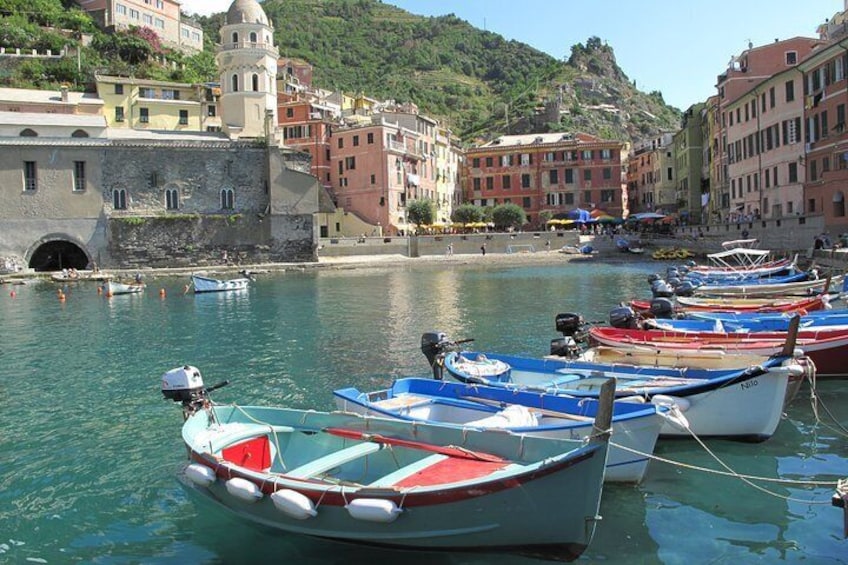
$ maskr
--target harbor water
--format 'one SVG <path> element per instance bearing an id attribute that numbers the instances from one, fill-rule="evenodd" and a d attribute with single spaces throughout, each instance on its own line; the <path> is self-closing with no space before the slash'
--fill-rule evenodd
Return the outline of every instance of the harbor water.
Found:
<path id="1" fill-rule="evenodd" d="M 420 348 L 421 333 L 438 330 L 454 338 L 475 338 L 475 349 L 527 355 L 547 354 L 557 312 L 581 312 L 588 321 L 603 320 L 619 301 L 647 294 L 647 277 L 659 264 L 587 262 L 508 265 L 445 261 L 339 270 L 311 270 L 262 275 L 246 292 L 198 295 L 184 293 L 187 277 L 148 278 L 145 294 L 103 297 L 94 282 L 65 285 L 65 301 L 59 301 L 55 282 L 0 288 L 0 563 L 186 564 L 249 563 L 350 564 L 401 561 L 408 564 L 539 563 L 511 555 L 402 552 L 345 545 L 284 534 L 248 524 L 215 509 L 199 506 L 180 486 L 175 476 L 187 456 L 180 440 L 181 413 L 177 405 L 163 400 L 159 388 L 161 373 L 187 363 L 198 367 L 209 385 L 228 378 L 232 384 L 214 393 L 216 401 L 330 410 L 334 407 L 331 390 L 348 386 L 371 390 L 387 386 L 394 377 L 430 375 Z M 836 479 L 848 476 L 848 439 L 828 423 L 848 424 L 848 381 L 833 380 L 817 384 L 820 403 L 814 412 L 806 384 L 771 439 L 761 444 L 690 440 L 660 441 L 655 454 L 672 462 L 652 461 L 643 485 L 606 485 L 595 537 L 580 563 L 848 563 L 848 542 L 843 537 L 843 511 L 830 505 Z M 780 482 L 747 481 L 727 474 L 723 464 L 737 474 L 784 480 Z M 567 493 L 550 493 L 568 505 Z"/>

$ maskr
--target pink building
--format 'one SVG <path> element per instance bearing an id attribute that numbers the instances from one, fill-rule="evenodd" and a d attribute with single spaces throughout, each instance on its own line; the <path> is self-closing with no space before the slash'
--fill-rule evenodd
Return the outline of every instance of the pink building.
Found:
<path id="1" fill-rule="evenodd" d="M 804 213 L 803 194 L 804 170 L 802 166 L 804 151 L 802 134 L 803 106 L 801 75 L 794 66 L 759 83 L 724 107 L 727 121 L 726 131 L 730 195 L 729 220 L 766 218 L 775 219 Z"/>
<path id="2" fill-rule="evenodd" d="M 717 172 L 725 178 L 715 189 L 730 191 L 719 195 L 712 195 L 728 208 L 716 210 L 724 220 L 745 216 L 750 217 L 784 215 L 799 212 L 798 186 L 804 182 L 796 164 L 792 165 L 790 156 L 800 141 L 795 104 L 799 103 L 801 97 L 799 74 L 793 67 L 825 43 L 819 39 L 796 37 L 746 50 L 732 59 L 728 69 L 717 80 L 718 98 L 717 111 L 720 127 L 713 130 L 713 137 L 719 140 Z M 787 135 L 784 139 L 784 121 Z"/>
<path id="3" fill-rule="evenodd" d="M 848 104 L 846 74 L 848 67 L 848 41 L 843 34 L 842 39 L 823 48 L 803 61 L 798 67 L 803 76 L 798 78 L 798 82 L 803 81 L 803 90 L 797 93 L 803 94 L 804 110 L 806 153 L 799 161 L 799 167 L 806 171 L 805 198 L 805 212 L 813 214 L 823 213 L 826 227 L 840 233 L 848 229 L 845 201 L 848 190 L 848 133 L 846 129 L 846 104 Z"/>

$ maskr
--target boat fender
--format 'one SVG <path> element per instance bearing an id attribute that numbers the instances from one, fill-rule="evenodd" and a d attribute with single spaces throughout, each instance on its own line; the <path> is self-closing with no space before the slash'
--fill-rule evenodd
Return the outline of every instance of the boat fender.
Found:
<path id="1" fill-rule="evenodd" d="M 402 511 L 392 500 L 379 499 L 359 498 L 347 503 L 346 508 L 351 516 L 356 519 L 367 521 L 387 523 L 393 522 Z"/>
<path id="2" fill-rule="evenodd" d="M 296 491 L 289 489 L 282 489 L 272 493 L 271 498 L 274 505 L 278 510 L 298 520 L 304 520 L 316 516 L 317 514 L 314 504 L 308 497 Z"/>
<path id="3" fill-rule="evenodd" d="M 192 463 L 186 467 L 184 473 L 189 480 L 198 486 L 207 487 L 214 483 L 216 479 L 215 472 L 207 466 L 196 463 Z"/>
<path id="4" fill-rule="evenodd" d="M 691 402 L 685 398 L 666 395 L 654 395 L 651 400 L 653 404 L 662 406 L 677 407 L 680 412 L 685 412 L 691 407 Z"/>
<path id="5" fill-rule="evenodd" d="M 249 503 L 253 503 L 261 499 L 264 496 L 258 486 L 247 479 L 237 477 L 228 480 L 225 484 L 227 491 L 234 497 Z"/>

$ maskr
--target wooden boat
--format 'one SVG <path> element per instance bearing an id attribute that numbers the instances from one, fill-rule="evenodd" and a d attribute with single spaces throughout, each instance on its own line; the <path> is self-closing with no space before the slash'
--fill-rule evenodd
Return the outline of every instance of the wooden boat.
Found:
<path id="1" fill-rule="evenodd" d="M 389 388 L 370 392 L 362 392 L 352 387 L 334 391 L 337 408 L 343 411 L 369 415 L 460 426 L 464 428 L 498 428 L 540 437 L 569 438 L 589 438 L 593 432 L 592 424 L 598 405 L 595 399 L 581 399 L 534 392 L 511 391 L 501 388 L 416 378 L 403 378 L 395 381 Z M 607 457 L 605 480 L 609 482 L 640 482 L 644 476 L 650 458 L 644 454 L 652 454 L 663 421 L 656 411 L 665 409 L 654 405 L 626 402 L 614 402 L 612 430 L 615 438 Z"/>
<path id="2" fill-rule="evenodd" d="M 688 312 L 683 320 L 644 320 L 661 329 L 697 329 L 701 331 L 719 331 L 739 333 L 746 333 L 768 331 L 788 331 L 792 315 L 785 313 L 752 313 L 730 312 L 705 312 Z M 811 311 L 800 317 L 799 328 L 804 329 L 848 329 L 848 310 L 845 309 Z M 679 326 L 679 322 L 689 322 Z"/>
<path id="3" fill-rule="evenodd" d="M 602 364 L 575 359 L 531 358 L 485 352 L 487 362 L 498 361 L 510 367 L 510 371 L 492 379 L 487 379 L 459 369 L 468 365 L 456 362 L 459 358 L 474 359 L 478 354 L 472 351 L 451 351 L 446 341 L 439 342 L 427 336 L 444 335 L 433 333 L 422 337 L 422 351 L 428 359 L 436 377 L 441 378 L 445 373 L 462 382 L 580 397 L 596 397 L 598 383 L 611 376 L 617 380 L 616 394 L 620 397 L 639 397 L 657 404 L 676 405 L 688 422 L 688 429 L 677 423 L 665 422 L 661 430 L 661 436 L 690 437 L 690 432 L 700 436 L 714 436 L 753 441 L 763 441 L 772 435 L 780 419 L 790 378 L 805 374 L 805 369 L 795 358 L 794 346 L 784 340 L 784 348 L 776 355 L 754 366 L 734 367 L 730 364 L 720 369 L 696 369 L 689 367 L 656 367 L 622 363 Z"/>
<path id="4" fill-rule="evenodd" d="M 251 281 L 249 278 L 238 278 L 226 280 L 222 280 L 196 275 L 191 275 L 191 282 L 195 293 L 218 292 L 234 291 L 246 289 Z"/>
<path id="5" fill-rule="evenodd" d="M 595 421 L 597 430 L 590 441 L 540 438 L 494 430 L 478 430 L 348 414 L 252 406 L 216 405 L 209 398 L 198 370 L 188 365 L 163 374 L 162 390 L 166 397 L 182 403 L 185 419 L 181 433 L 190 458 L 181 478 L 188 491 L 232 513 L 239 518 L 278 530 L 340 541 L 407 549 L 508 552 L 575 560 L 590 543 L 598 516 L 611 419 L 614 382 L 606 383 L 603 405 Z"/>
<path id="6" fill-rule="evenodd" d="M 142 292 L 146 288 L 146 284 L 142 282 L 125 283 L 109 280 L 104 285 L 104 293 L 108 298 L 115 295 L 132 294 L 137 294 Z"/>
<path id="7" fill-rule="evenodd" d="M 807 296 L 814 293 L 827 293 L 828 289 L 841 286 L 841 292 L 847 292 L 848 281 L 843 274 L 822 279 L 791 282 L 752 284 L 706 285 L 695 287 L 693 293 L 698 296 L 720 296 L 746 298 L 755 298 L 784 297 L 794 295 Z"/>
<path id="8" fill-rule="evenodd" d="M 713 299 L 703 297 L 697 298 L 676 297 L 674 308 L 675 312 L 707 311 L 736 312 L 756 312 L 760 313 L 775 312 L 807 312 L 825 309 L 830 300 L 824 294 L 815 297 L 799 298 L 735 298 Z M 637 312 L 644 314 L 655 312 L 652 308 L 652 301 L 635 299 L 630 301 L 630 307 Z"/>
<path id="9" fill-rule="evenodd" d="M 665 351 L 672 350 L 682 352 L 712 350 L 719 350 L 729 352 L 740 352 L 768 356 L 775 355 L 782 351 L 787 339 L 787 332 L 724 333 L 720 332 L 693 332 L 666 330 L 647 330 L 594 327 L 589 330 L 589 338 L 593 344 L 622 348 L 647 348 Z M 816 378 L 848 375 L 848 367 L 844 360 L 848 352 L 848 331 L 820 329 L 799 329 L 796 345 L 815 364 Z"/>
<path id="10" fill-rule="evenodd" d="M 52 281 L 61 283 L 65 283 L 83 281 L 89 281 L 104 282 L 112 279 L 114 277 L 108 273 L 96 272 L 69 272 L 67 273 L 54 273 L 50 275 Z"/>

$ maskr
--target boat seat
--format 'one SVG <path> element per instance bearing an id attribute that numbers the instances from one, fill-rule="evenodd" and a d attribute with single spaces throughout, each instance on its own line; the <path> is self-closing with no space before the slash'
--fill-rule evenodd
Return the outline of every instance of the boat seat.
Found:
<path id="1" fill-rule="evenodd" d="M 380 450 L 381 444 L 370 442 L 364 442 L 336 451 L 304 464 L 284 473 L 285 476 L 302 479 L 313 477 L 349 462 Z"/>
<path id="2" fill-rule="evenodd" d="M 386 487 L 391 486 L 400 481 L 432 465 L 447 459 L 448 455 L 437 454 L 433 454 L 424 458 L 418 460 L 408 465 L 402 467 L 386 475 L 367 485 L 369 487 Z"/>

